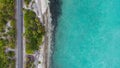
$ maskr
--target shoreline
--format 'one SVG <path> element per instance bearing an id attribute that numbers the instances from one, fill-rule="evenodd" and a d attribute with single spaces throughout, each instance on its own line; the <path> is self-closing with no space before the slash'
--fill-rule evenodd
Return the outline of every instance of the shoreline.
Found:
<path id="1" fill-rule="evenodd" d="M 62 13 L 61 11 L 63 10 L 61 9 L 62 1 L 60 0 L 56 0 L 58 1 L 54 0 L 46 0 L 48 1 L 47 6 L 48 6 L 46 10 L 46 14 L 45 15 L 47 19 L 44 20 L 46 21 L 45 24 L 46 24 L 45 27 L 47 33 L 46 33 L 45 37 L 46 37 L 45 43 L 44 47 L 45 45 L 44 57 L 45 55 L 44 59 L 45 61 L 44 65 L 45 67 L 43 68 L 51 68 L 52 64 L 52 60 L 53 58 L 52 57 L 54 49 L 54 46 L 55 42 L 54 44 L 55 40 L 55 34 L 58 21 L 58 19 Z"/>

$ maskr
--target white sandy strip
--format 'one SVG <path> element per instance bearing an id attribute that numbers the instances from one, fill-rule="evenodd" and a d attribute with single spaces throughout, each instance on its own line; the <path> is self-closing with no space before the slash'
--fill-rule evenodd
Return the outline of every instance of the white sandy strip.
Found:
<path id="1" fill-rule="evenodd" d="M 45 13 L 48 6 L 48 4 L 47 0 L 38 0 L 41 1 L 41 6 L 42 14 L 44 14 Z"/>
<path id="2" fill-rule="evenodd" d="M 35 0 L 36 4 L 38 8 L 37 8 L 40 13 L 43 14 L 45 13 L 48 6 L 47 4 L 47 0 Z"/>
<path id="3" fill-rule="evenodd" d="M 48 6 L 48 1 L 46 0 L 35 0 L 35 1 L 38 5 L 42 12 L 43 15 L 45 13 Z"/>

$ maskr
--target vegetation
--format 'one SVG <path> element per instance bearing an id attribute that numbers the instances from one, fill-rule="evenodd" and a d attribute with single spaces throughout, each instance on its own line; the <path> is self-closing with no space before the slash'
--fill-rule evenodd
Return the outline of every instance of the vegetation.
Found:
<path id="1" fill-rule="evenodd" d="M 0 39 L 0 51 L 1 49 L 0 54 L 0 68 L 15 68 L 15 59 L 9 59 L 12 58 L 14 55 L 14 53 L 13 52 L 5 53 L 5 50 L 7 46 L 6 43 L 7 45 L 7 41 L 2 39 Z M 10 57 L 10 58 L 9 58 L 9 57 Z"/>
<path id="2" fill-rule="evenodd" d="M 30 4 L 31 0 L 24 0 L 25 4 L 28 6 Z"/>
<path id="3" fill-rule="evenodd" d="M 35 68 L 34 61 L 35 60 L 31 58 L 33 57 L 29 58 L 31 57 L 26 57 L 26 68 Z"/>
<path id="4" fill-rule="evenodd" d="M 14 52 L 9 52 L 7 53 L 5 52 L 6 48 L 14 48 L 15 46 L 15 39 L 16 41 L 15 37 L 16 33 L 15 20 L 15 16 L 14 18 L 15 12 L 14 13 L 15 9 L 14 7 L 15 3 L 15 0 L 0 0 L 0 51 L 1 49 L 0 54 L 0 68 L 15 68 L 15 59 L 10 59 L 14 57 Z M 8 22 L 9 23 L 13 24 L 11 26 L 7 26 Z M 10 21 L 12 22 L 9 22 Z"/>
<path id="5" fill-rule="evenodd" d="M 6 24 L 8 20 L 10 20 L 14 19 L 14 12 L 15 8 L 14 10 L 15 0 L 0 0 L 0 20 L 1 24 L 0 22 L 1 27 L 5 26 L 5 24 Z"/>
<path id="6" fill-rule="evenodd" d="M 9 43 L 8 43 L 11 48 L 15 48 L 16 36 L 16 31 L 15 20 L 12 20 L 10 24 L 11 24 L 11 27 L 8 28 L 9 31 L 7 33 L 9 38 L 7 39 L 9 39 Z"/>
<path id="7" fill-rule="evenodd" d="M 43 27 L 35 13 L 31 10 L 24 10 L 24 16 L 25 30 L 26 46 L 26 51 L 28 54 L 32 54 L 37 50 L 38 50 L 40 45 L 41 45 L 43 37 L 44 33 L 45 35 L 45 30 L 44 25 Z"/>

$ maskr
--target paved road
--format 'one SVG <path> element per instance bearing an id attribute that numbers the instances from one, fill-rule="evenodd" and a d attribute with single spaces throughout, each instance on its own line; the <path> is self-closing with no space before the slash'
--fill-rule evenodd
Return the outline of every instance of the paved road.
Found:
<path id="1" fill-rule="evenodd" d="M 17 33 L 17 39 L 16 46 L 17 44 L 16 51 L 16 68 L 24 68 L 23 59 L 23 36 L 22 38 L 23 30 L 23 16 L 22 7 L 23 9 L 22 5 L 23 7 L 22 2 L 24 1 L 20 0 L 16 0 L 16 19 Z"/>

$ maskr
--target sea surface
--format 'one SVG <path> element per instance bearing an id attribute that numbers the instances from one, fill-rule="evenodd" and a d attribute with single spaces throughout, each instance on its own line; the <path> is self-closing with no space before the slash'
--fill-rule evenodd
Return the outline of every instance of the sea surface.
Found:
<path id="1" fill-rule="evenodd" d="M 56 30 L 55 39 L 54 52 L 52 56 L 52 67 L 50 68 L 120 68 L 120 0 L 60 0 L 62 1 L 61 10 L 62 8 L 62 13 L 58 20 L 58 24 Z"/>

